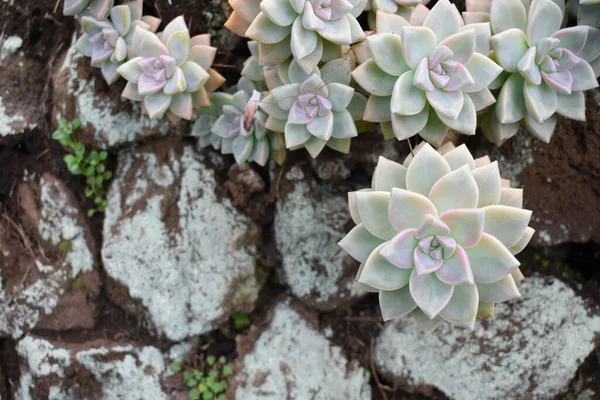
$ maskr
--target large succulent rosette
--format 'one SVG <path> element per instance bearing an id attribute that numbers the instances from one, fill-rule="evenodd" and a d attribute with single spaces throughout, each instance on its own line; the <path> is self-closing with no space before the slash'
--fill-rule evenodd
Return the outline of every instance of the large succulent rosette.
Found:
<path id="1" fill-rule="evenodd" d="M 265 72 L 266 83 L 271 92 L 260 102 L 261 108 L 269 115 L 265 125 L 271 130 L 284 133 L 286 147 L 291 150 L 305 148 L 313 158 L 317 157 L 325 146 L 344 153 L 349 153 L 351 138 L 359 135 L 355 121 L 361 120 L 366 101 L 365 97 L 358 93 L 350 86 L 353 61 L 349 58 L 334 60 L 324 65 L 321 69 L 315 68 L 311 74 L 305 73 L 296 61 L 280 64 L 277 70 L 270 70 Z"/>
<path id="2" fill-rule="evenodd" d="M 136 0 L 115 7 L 110 10 L 110 18 L 99 20 L 91 16 L 82 16 L 81 23 L 84 33 L 75 44 L 75 48 L 84 55 L 91 58 L 91 66 L 101 68 L 103 77 L 109 85 L 117 81 L 120 76 L 117 70 L 133 53 L 132 47 L 134 30 L 138 27 L 151 32 L 156 32 L 161 20 L 151 16 L 142 16 L 143 0 Z"/>
<path id="3" fill-rule="evenodd" d="M 418 15 L 411 17 L 412 22 L 423 26 L 412 26 L 400 16 L 379 13 L 388 20 L 397 22 L 378 23 L 378 33 L 367 38 L 371 58 L 359 66 L 352 74 L 357 83 L 371 95 L 366 107 L 364 119 L 373 122 L 379 122 L 386 137 L 396 137 L 399 141 L 417 134 L 436 146 L 440 146 L 450 128 L 464 134 L 471 135 L 475 133 L 477 122 L 476 113 L 494 103 L 495 99 L 487 87 L 503 70 L 487 56 L 477 52 L 477 43 L 485 41 L 490 35 L 489 24 L 479 27 L 463 26 L 462 18 L 454 6 L 447 0 L 441 0 L 429 11 L 424 6 Z"/>
<path id="4" fill-rule="evenodd" d="M 490 315 L 494 304 L 520 296 L 515 281 L 523 278 L 518 268 L 520 263 L 514 256 L 526 246 L 535 231 L 528 226 L 532 212 L 522 209 L 522 190 L 510 188 L 509 183 L 501 179 L 497 164 L 486 157 L 475 160 L 464 145 L 455 148 L 451 145 L 443 146 L 438 153 L 427 143 L 415 149 L 415 157 L 409 156 L 402 165 L 381 157 L 374 174 L 372 188 L 349 193 L 350 213 L 356 225 L 339 244 L 354 258 L 362 263 L 357 278 L 358 286 L 369 291 L 378 292 L 383 319 L 387 320 L 411 313 L 425 330 L 435 329 L 443 320 L 472 329 L 477 315 Z"/>

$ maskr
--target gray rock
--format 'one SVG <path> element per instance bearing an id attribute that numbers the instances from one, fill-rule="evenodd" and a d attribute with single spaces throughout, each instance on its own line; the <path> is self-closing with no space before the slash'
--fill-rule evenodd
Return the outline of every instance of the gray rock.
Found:
<path id="1" fill-rule="evenodd" d="M 174 342 L 212 330 L 235 312 L 251 312 L 261 286 L 255 260 L 256 249 L 261 240 L 260 228 L 232 206 L 229 199 L 216 196 L 217 185 L 214 172 L 206 166 L 204 156 L 189 146 L 162 140 L 155 145 L 119 152 L 117 173 L 109 191 L 104 228 L 103 263 L 109 280 L 108 291 L 114 302 L 129 312 L 148 321 L 155 332 Z"/>
<path id="2" fill-rule="evenodd" d="M 369 373 L 354 362 L 349 363 L 338 346 L 333 346 L 326 337 L 315 328 L 316 314 L 308 312 L 289 301 L 285 301 L 278 304 L 271 310 L 266 322 L 262 324 L 254 325 L 246 337 L 238 338 L 238 348 L 239 358 L 236 364 L 236 373 L 229 381 L 228 398 L 244 400 L 278 400 L 282 399 L 297 400 L 311 399 L 316 400 L 344 399 L 349 400 L 362 400 L 371 398 L 371 391 L 369 383 Z"/>
<path id="3" fill-rule="evenodd" d="M 380 335 L 376 342 L 374 359 L 380 373 L 407 391 L 430 394 L 433 388 L 438 389 L 450 398 L 464 400 L 521 398 L 526 399 L 552 399 L 567 389 L 579 365 L 594 349 L 594 338 L 600 330 L 600 317 L 570 288 L 559 279 L 534 276 L 526 279 L 519 289 L 524 297 L 511 302 L 496 305 L 494 318 L 484 320 L 471 332 L 444 324 L 431 334 L 423 334 L 410 319 L 402 319 L 388 324 Z"/>

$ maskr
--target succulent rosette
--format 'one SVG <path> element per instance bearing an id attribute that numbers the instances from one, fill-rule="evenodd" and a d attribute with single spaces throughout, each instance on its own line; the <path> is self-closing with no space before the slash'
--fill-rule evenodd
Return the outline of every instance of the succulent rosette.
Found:
<path id="1" fill-rule="evenodd" d="M 369 26 L 371 29 L 376 30 L 376 16 L 378 11 L 386 13 L 395 14 L 401 16 L 406 19 L 409 20 L 416 6 L 428 4 L 430 0 L 368 0 L 365 11 L 369 11 L 368 18 Z"/>
<path id="2" fill-rule="evenodd" d="M 251 56 L 244 62 L 240 80 L 238 82 L 238 88 L 251 92 L 255 90 L 262 92 L 267 91 L 264 74 L 264 69 L 269 67 L 262 67 L 259 63 L 258 59 L 259 49 L 258 50 L 259 44 L 254 41 L 249 41 L 248 46 Z"/>
<path id="3" fill-rule="evenodd" d="M 114 0 L 64 0 L 63 13 L 66 16 L 79 16 L 87 10 L 96 20 L 102 20 L 108 17 L 114 4 Z"/>
<path id="4" fill-rule="evenodd" d="M 387 320 L 411 313 L 425 330 L 433 330 L 444 320 L 473 330 L 476 316 L 490 315 L 494 303 L 505 301 L 521 296 L 514 281 L 524 279 L 518 268 L 520 263 L 514 256 L 526 246 L 535 231 L 528 226 L 532 212 L 522 209 L 522 190 L 510 188 L 509 183 L 501 179 L 497 164 L 486 157 L 475 160 L 465 146 L 444 145 L 438 153 L 428 143 L 416 148 L 414 158 L 410 155 L 402 165 L 380 157 L 373 179 L 372 188 L 349 193 L 350 214 L 356 225 L 338 244 L 361 264 L 357 279 L 357 286 L 369 291 L 378 292 L 383 319 Z"/>
<path id="5" fill-rule="evenodd" d="M 212 132 L 212 128 L 216 121 L 222 114 L 222 108 L 224 104 L 229 104 L 231 100 L 231 96 L 229 93 L 219 92 L 214 92 L 209 95 L 211 105 L 197 109 L 197 115 L 190 136 L 198 138 L 198 146 L 201 148 L 205 148 L 211 146 L 216 150 L 221 150 L 222 138 Z"/>
<path id="6" fill-rule="evenodd" d="M 305 73 L 296 61 L 281 64 L 277 70 L 265 72 L 266 82 L 271 91 L 260 103 L 261 108 L 269 115 L 265 125 L 271 130 L 284 133 L 287 149 L 295 150 L 304 147 L 313 158 L 317 157 L 325 146 L 344 153 L 349 153 L 351 138 L 359 135 L 355 121 L 361 120 L 366 99 L 351 87 L 351 70 L 354 62 L 347 58 L 330 61 L 320 69 L 316 67 L 311 74 Z"/>
<path id="7" fill-rule="evenodd" d="M 101 68 L 103 77 L 109 85 L 117 81 L 120 76 L 116 69 L 127 60 L 132 51 L 133 34 L 136 27 L 153 32 L 159 27 L 160 20 L 150 16 L 142 16 L 143 0 L 136 0 L 111 8 L 109 19 L 99 20 L 90 16 L 82 16 L 81 22 L 84 33 L 75 44 L 76 49 L 87 57 L 91 57 L 91 66 Z"/>
<path id="8" fill-rule="evenodd" d="M 311 72 L 322 59 L 329 60 L 333 58 L 332 54 L 339 54 L 339 46 L 355 43 L 363 39 L 365 35 L 356 18 L 361 14 L 365 6 L 365 0 L 285 0 L 239 1 L 229 0 L 234 11 L 225 26 L 237 33 L 250 38 L 260 43 L 260 64 L 264 66 L 277 64 L 292 55 L 306 73 Z"/>
<path id="9" fill-rule="evenodd" d="M 178 17 L 168 24 L 160 36 L 139 27 L 135 28 L 132 43 L 133 57 L 116 70 L 129 82 L 121 95 L 125 98 L 136 101 L 143 101 L 143 105 L 150 118 L 158 118 L 166 114 L 173 121 L 179 118 L 191 120 L 194 108 L 210 106 L 209 93 L 220 87 L 225 80 L 218 72 L 210 68 L 216 54 L 216 49 L 210 46 L 210 35 L 198 35 L 191 38 L 183 17 Z"/>
<path id="10" fill-rule="evenodd" d="M 577 16 L 578 20 L 578 24 L 583 25 L 588 25 L 596 28 L 600 28 L 600 0 L 571 0 L 571 2 L 576 3 L 578 6 Z"/>
<path id="11" fill-rule="evenodd" d="M 409 138 L 417 134 L 436 146 L 441 145 L 449 129 L 468 135 L 475 134 L 477 121 L 476 113 L 496 102 L 488 87 L 503 70 L 488 57 L 476 51 L 476 44 L 489 38 L 489 24 L 483 24 L 483 29 L 465 26 L 457 9 L 447 0 L 441 0 L 428 12 L 424 6 L 425 13 L 410 18 L 416 23 L 422 22 L 422 26 L 413 26 L 401 16 L 378 14 L 394 21 L 383 23 L 378 22 L 378 33 L 367 38 L 371 57 L 357 68 L 352 74 L 357 83 L 371 95 L 366 107 L 364 120 L 374 122 L 380 122 L 385 136 L 401 140 Z"/>

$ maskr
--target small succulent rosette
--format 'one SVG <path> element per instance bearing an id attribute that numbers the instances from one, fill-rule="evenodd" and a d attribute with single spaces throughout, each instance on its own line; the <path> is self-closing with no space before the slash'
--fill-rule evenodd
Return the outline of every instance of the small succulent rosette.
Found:
<path id="1" fill-rule="evenodd" d="M 254 41 L 249 41 L 248 46 L 251 56 L 244 62 L 240 80 L 239 79 L 237 87 L 251 93 L 255 90 L 260 92 L 264 92 L 268 90 L 265 82 L 264 69 L 269 67 L 262 67 L 259 63 L 258 59 L 259 49 L 259 43 Z"/>
<path id="2" fill-rule="evenodd" d="M 343 153 L 349 153 L 351 140 L 359 134 L 355 121 L 361 120 L 367 99 L 351 87 L 351 70 L 354 63 L 350 57 L 331 61 L 320 68 L 315 68 L 311 74 L 305 73 L 296 61 L 281 64 L 277 70 L 265 72 L 266 82 L 271 91 L 260 103 L 261 108 L 269 115 L 265 125 L 271 130 L 284 133 L 286 147 L 291 150 L 305 148 L 313 158 L 317 157 L 326 146 Z"/>
<path id="3" fill-rule="evenodd" d="M 353 44 L 366 37 L 356 18 L 361 14 L 365 6 L 365 0 L 273 0 L 251 1 L 229 0 L 234 11 L 225 26 L 237 33 L 259 42 L 259 61 L 262 66 L 275 65 L 292 55 L 306 73 L 310 73 L 321 60 L 331 60 L 335 54 L 339 54 L 339 46 Z"/>
<path id="4" fill-rule="evenodd" d="M 225 80 L 220 74 L 211 68 L 217 49 L 210 46 L 210 36 L 206 34 L 191 38 L 183 17 L 178 17 L 168 24 L 163 32 L 158 35 L 139 27 L 135 29 L 132 42 L 133 57 L 117 70 L 128 82 L 122 94 L 123 97 L 135 101 L 142 101 L 144 111 L 152 118 L 159 118 L 166 114 L 173 123 L 180 118 L 189 120 L 193 117 L 194 108 L 206 107 L 210 105 L 209 93 L 221 86 Z"/>
<path id="5" fill-rule="evenodd" d="M 411 21 L 422 26 L 414 26 L 398 15 L 378 13 L 378 33 L 367 38 L 370 58 L 353 71 L 352 75 L 358 84 L 370 94 L 364 117 L 365 121 L 380 122 L 385 138 L 407 139 L 417 134 L 435 146 L 441 146 L 449 129 L 468 135 L 475 134 L 477 123 L 476 113 L 496 102 L 488 87 L 502 72 L 502 68 L 485 55 L 477 52 L 478 43 L 488 41 L 490 34 L 489 23 L 478 27 L 465 26 L 457 9 L 447 0 L 440 0 L 430 11 L 424 6 L 414 11 Z"/>
<path id="6" fill-rule="evenodd" d="M 532 213 L 522 208 L 522 189 L 509 188 L 510 183 L 501 179 L 497 162 L 490 162 L 488 156 L 475 160 L 465 146 L 444 145 L 437 152 L 428 144 L 422 144 L 415 151 L 414 157 L 409 156 L 402 165 L 380 157 L 373 179 L 372 188 L 349 193 L 350 214 L 356 225 L 339 243 L 342 248 L 361 263 L 357 278 L 357 287 L 379 293 L 380 306 L 384 320 L 401 317 L 410 313 L 424 330 L 433 330 L 444 320 L 473 330 L 476 316 L 490 316 L 493 312 L 493 304 L 521 296 L 514 281 L 524 279 L 519 269 L 519 261 L 513 256 L 524 249 L 535 231 L 528 226 Z"/>
<path id="7" fill-rule="evenodd" d="M 198 138 L 198 146 L 201 148 L 205 148 L 211 146 L 216 150 L 220 150 L 222 145 L 222 138 L 212 132 L 212 128 L 216 121 L 222 114 L 222 109 L 223 105 L 228 104 L 230 100 L 230 94 L 222 92 L 214 92 L 209 95 L 211 105 L 197 109 L 196 119 L 192 128 L 190 136 Z"/>
<path id="8" fill-rule="evenodd" d="M 409 20 L 416 6 L 420 5 L 424 6 L 429 3 L 430 0 L 368 0 L 365 11 L 369 11 L 368 18 L 369 27 L 373 30 L 377 30 L 376 25 L 376 18 L 377 12 L 380 12 L 399 15 L 407 20 Z"/>
<path id="9" fill-rule="evenodd" d="M 114 0 L 64 0 L 63 13 L 66 16 L 74 16 L 78 17 L 86 13 L 91 14 L 96 20 L 103 20 L 108 17 L 114 4 Z"/>
<path id="10" fill-rule="evenodd" d="M 132 54 L 133 33 L 137 27 L 154 33 L 160 24 L 160 20 L 151 16 L 142 16 L 143 0 L 136 0 L 112 8 L 108 19 L 99 20 L 91 16 L 82 16 L 81 22 L 84 33 L 75 44 L 75 48 L 84 55 L 91 58 L 91 65 L 100 68 L 105 81 L 110 85 L 118 80 L 120 76 L 117 70 Z"/>

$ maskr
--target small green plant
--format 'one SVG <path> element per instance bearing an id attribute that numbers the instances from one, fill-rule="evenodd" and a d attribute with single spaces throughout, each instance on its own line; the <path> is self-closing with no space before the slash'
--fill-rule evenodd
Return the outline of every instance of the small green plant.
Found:
<path id="1" fill-rule="evenodd" d="M 214 355 L 209 355 L 201 358 L 199 367 L 186 369 L 183 373 L 183 383 L 189 390 L 188 395 L 191 400 L 227 400 L 225 393 L 227 387 L 226 378 L 232 374 L 233 370 L 230 364 L 228 364 L 226 358 L 222 356 L 217 359 Z M 178 373 L 183 370 L 181 362 L 177 361 L 173 361 L 170 366 L 173 372 Z"/>
<path id="2" fill-rule="evenodd" d="M 250 325 L 250 321 L 249 316 L 243 313 L 236 313 L 231 316 L 234 326 L 237 331 L 241 331 L 243 330 Z"/>
<path id="3" fill-rule="evenodd" d="M 69 171 L 74 175 L 85 175 L 87 185 L 84 191 L 85 196 L 93 200 L 96 207 L 92 209 L 88 210 L 88 216 L 92 216 L 97 212 L 104 212 L 107 204 L 106 197 L 106 190 L 104 186 L 105 182 L 111 179 L 112 175 L 111 171 L 106 170 L 105 161 L 108 155 L 106 151 L 86 151 L 85 145 L 77 140 L 74 136 L 74 132 L 80 127 L 81 121 L 77 118 L 70 122 L 64 118 L 60 118 L 59 123 L 59 128 L 53 133 L 52 137 L 60 143 L 70 153 L 64 156 L 64 160 Z"/>

